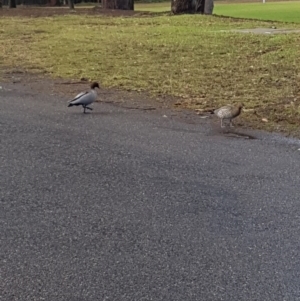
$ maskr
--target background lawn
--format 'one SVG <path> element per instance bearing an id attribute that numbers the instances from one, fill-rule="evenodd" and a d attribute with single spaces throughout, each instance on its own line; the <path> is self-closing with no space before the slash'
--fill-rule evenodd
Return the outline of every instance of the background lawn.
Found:
<path id="1" fill-rule="evenodd" d="M 241 18 L 249 18 L 265 20 L 273 20 L 287 22 L 295 22 L 300 23 L 300 1 L 294 2 L 291 1 L 287 2 L 267 2 L 263 4 L 262 2 L 256 3 L 249 3 L 227 4 L 223 4 L 216 2 L 214 10 L 214 14 L 234 17 Z"/>
<path id="2" fill-rule="evenodd" d="M 300 1 L 272 2 L 267 1 L 264 5 L 262 2 L 246 3 L 230 3 L 222 1 L 216 1 L 215 3 L 214 14 L 234 17 L 241 18 L 248 18 L 266 20 L 280 21 L 287 22 L 295 22 L 300 23 Z M 136 10 L 157 12 L 170 11 L 170 2 L 164 2 L 162 3 L 138 3 L 134 6 Z"/>

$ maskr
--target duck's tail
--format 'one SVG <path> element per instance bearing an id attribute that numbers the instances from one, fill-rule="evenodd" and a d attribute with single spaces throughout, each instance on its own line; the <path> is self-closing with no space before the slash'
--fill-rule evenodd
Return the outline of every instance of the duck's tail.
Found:
<path id="1" fill-rule="evenodd" d="M 72 107 L 73 105 L 74 104 L 70 103 L 69 102 L 68 107 Z"/>

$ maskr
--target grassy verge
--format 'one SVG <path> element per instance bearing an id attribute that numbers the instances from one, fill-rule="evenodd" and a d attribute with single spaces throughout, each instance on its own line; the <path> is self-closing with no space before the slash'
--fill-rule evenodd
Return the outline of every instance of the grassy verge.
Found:
<path id="1" fill-rule="evenodd" d="M 246 112 L 241 120 L 244 124 L 259 128 L 292 131 L 297 130 L 300 120 L 300 34 L 272 35 L 255 35 L 221 31 L 242 28 L 264 27 L 274 25 L 278 27 L 283 25 L 250 21 L 236 20 L 197 15 L 179 16 L 171 16 L 111 18 L 102 16 L 87 16 L 71 15 L 42 18 L 0 18 L 0 61 L 6 67 L 21 67 L 45 70 L 54 76 L 59 76 L 77 79 L 83 77 L 99 80 L 104 86 L 143 91 L 149 91 L 155 95 L 167 94 L 182 97 L 182 106 L 192 108 L 207 108 L 235 102 L 244 102 L 247 109 L 256 109 L 257 115 Z M 270 122 L 262 123 L 261 118 L 267 118 Z M 300 27 L 292 24 L 283 27 Z"/>
<path id="2" fill-rule="evenodd" d="M 273 20 L 285 22 L 295 22 L 300 23 L 300 1 L 280 2 L 269 2 L 266 0 L 266 3 L 258 2 L 260 3 L 249 3 L 227 4 L 223 4 L 219 3 L 215 5 L 214 13 L 218 15 L 223 15 L 240 18 L 248 18 L 264 20 Z"/>

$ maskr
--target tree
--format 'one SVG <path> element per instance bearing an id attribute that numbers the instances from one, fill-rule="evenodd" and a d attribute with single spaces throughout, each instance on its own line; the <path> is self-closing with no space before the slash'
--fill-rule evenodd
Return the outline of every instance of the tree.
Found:
<path id="1" fill-rule="evenodd" d="M 174 14 L 185 13 L 195 13 L 208 14 L 212 14 L 214 5 L 212 0 L 171 0 L 171 10 Z"/>
<path id="2" fill-rule="evenodd" d="M 212 0 L 205 0 L 204 10 L 204 14 L 211 15 L 213 12 L 214 5 L 214 1 Z"/>
<path id="3" fill-rule="evenodd" d="M 68 0 L 69 6 L 70 9 L 74 9 L 74 0 Z"/>
<path id="4" fill-rule="evenodd" d="M 102 0 L 102 7 L 105 9 L 113 9 L 130 10 L 134 10 L 134 0 Z"/>
<path id="5" fill-rule="evenodd" d="M 16 8 L 16 0 L 9 0 L 8 4 L 9 8 Z"/>
<path id="6" fill-rule="evenodd" d="M 0 0 L 0 10 L 2 7 L 2 0 Z"/>

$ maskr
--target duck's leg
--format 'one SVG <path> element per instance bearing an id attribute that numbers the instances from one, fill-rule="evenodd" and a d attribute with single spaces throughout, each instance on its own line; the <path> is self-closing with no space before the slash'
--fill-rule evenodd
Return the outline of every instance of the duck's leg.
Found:
<path id="1" fill-rule="evenodd" d="M 224 128 L 225 127 L 223 123 L 223 118 L 221 118 L 221 128 Z"/>
<path id="2" fill-rule="evenodd" d="M 83 105 L 82 106 L 84 109 L 83 113 L 85 114 L 86 112 L 86 107 L 87 106 Z"/>
<path id="3" fill-rule="evenodd" d="M 86 106 L 86 109 L 92 110 L 94 109 Z"/>
<path id="4" fill-rule="evenodd" d="M 233 122 L 232 124 L 232 119 L 230 119 L 230 127 L 234 127 Z"/>

